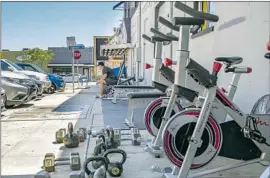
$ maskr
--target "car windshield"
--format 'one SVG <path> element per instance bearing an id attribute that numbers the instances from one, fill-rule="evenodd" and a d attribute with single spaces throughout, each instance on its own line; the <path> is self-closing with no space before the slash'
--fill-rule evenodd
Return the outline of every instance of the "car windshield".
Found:
<path id="1" fill-rule="evenodd" d="M 42 70 L 42 69 L 37 66 L 33 64 L 31 66 L 37 70 L 38 72 L 46 74 L 46 72 Z"/>
<path id="2" fill-rule="evenodd" d="M 5 61 L 17 70 L 22 71 L 23 69 L 22 68 L 11 61 Z"/>

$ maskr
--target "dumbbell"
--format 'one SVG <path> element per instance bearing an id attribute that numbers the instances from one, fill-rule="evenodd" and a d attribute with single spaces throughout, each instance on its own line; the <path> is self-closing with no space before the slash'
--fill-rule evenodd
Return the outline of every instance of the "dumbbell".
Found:
<path id="1" fill-rule="evenodd" d="M 87 132 L 86 128 L 79 128 L 78 132 L 77 130 L 77 134 L 79 138 L 80 143 L 81 142 L 85 142 L 83 141 L 85 140 L 87 136 Z"/>
<path id="2" fill-rule="evenodd" d="M 131 135 L 132 145 L 136 146 L 141 144 L 141 140 L 142 138 L 138 128 L 131 128 Z"/>
<path id="3" fill-rule="evenodd" d="M 121 130 L 119 129 L 114 129 L 114 144 L 117 144 L 115 145 L 120 146 L 121 144 Z"/>
<path id="4" fill-rule="evenodd" d="M 56 143 L 63 143 L 63 139 L 66 134 L 66 129 L 65 128 L 61 128 L 57 131 L 56 131 L 55 135 Z"/>
<path id="5" fill-rule="evenodd" d="M 43 169 L 48 172 L 53 172 L 55 171 L 55 167 L 58 166 L 66 165 L 70 165 L 70 169 L 74 171 L 75 170 L 79 170 L 81 169 L 81 165 L 79 153 L 77 152 L 75 153 L 70 153 L 70 157 L 68 158 L 58 158 L 56 159 L 54 154 L 52 153 L 46 153 L 44 158 L 43 165 Z M 64 162 L 65 161 L 67 162 Z"/>

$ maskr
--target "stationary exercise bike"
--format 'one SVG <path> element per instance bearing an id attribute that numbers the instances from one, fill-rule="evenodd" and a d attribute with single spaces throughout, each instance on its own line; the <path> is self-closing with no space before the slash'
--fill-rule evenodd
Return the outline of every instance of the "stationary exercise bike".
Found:
<path id="1" fill-rule="evenodd" d="M 190 75 L 199 83 L 206 88 L 206 96 L 200 100 L 203 102 L 202 108 L 189 108 L 173 116 L 167 123 L 163 131 L 163 140 L 164 150 L 169 159 L 176 165 L 181 167 L 178 177 L 170 175 L 169 177 L 186 178 L 190 169 L 200 168 L 210 163 L 218 154 L 222 156 L 228 157 L 245 161 L 236 165 L 227 166 L 209 171 L 198 173 L 190 177 L 197 177 L 254 163 L 261 161 L 270 161 L 269 149 L 270 143 L 270 138 L 266 136 L 270 135 L 270 120 L 269 116 L 257 115 L 244 115 L 237 105 L 235 104 L 224 94 L 220 90 L 216 85 L 217 79 L 217 75 L 221 68 L 222 64 L 218 62 L 214 62 L 212 74 L 193 60 L 189 59 L 186 67 Z M 219 123 L 219 118 L 217 118 L 217 112 L 216 108 L 223 108 L 226 112 L 233 120 L 225 123 Z M 225 68 L 225 73 L 236 72 L 234 67 Z M 221 60 L 215 59 L 217 61 L 221 61 L 227 64 L 228 61 L 225 59 Z M 246 68 L 248 74 L 251 72 L 251 68 Z M 194 98 L 198 94 L 194 93 Z M 227 148 L 222 150 L 222 146 Z M 266 123 L 261 125 L 257 123 Z M 232 154 L 234 150 L 235 155 Z"/>
<path id="2" fill-rule="evenodd" d="M 174 83 L 171 87 L 171 94 L 164 114 L 159 128 L 156 128 L 158 131 L 153 139 L 151 143 L 149 143 L 145 149 L 156 157 L 160 157 L 163 153 L 162 142 L 162 132 L 165 125 L 168 120 L 171 116 L 172 111 L 178 100 L 181 95 L 186 94 L 192 98 L 186 99 L 180 99 L 180 103 L 183 108 L 188 107 L 195 102 L 188 102 L 191 100 L 193 101 L 193 92 L 195 91 L 189 89 L 188 87 L 192 86 L 192 88 L 196 88 L 198 91 L 202 92 L 203 90 L 201 86 L 191 79 L 190 75 L 186 75 L 185 65 L 189 57 L 189 43 L 190 33 L 193 33 L 199 30 L 202 25 L 204 24 L 205 20 L 212 21 L 218 21 L 218 17 L 213 15 L 197 11 L 196 18 L 190 17 L 174 17 L 174 24 L 169 23 L 165 21 L 161 18 L 159 18 L 159 21 L 168 27 L 174 30 L 179 31 L 179 38 L 181 41 L 179 45 L 179 49 L 176 55 L 178 60 L 175 71 L 175 78 Z M 189 7 L 184 4 L 180 2 L 175 2 L 175 7 L 181 10 L 182 7 Z M 166 71 L 164 68 L 160 68 L 160 72 L 164 75 L 166 75 Z M 145 121 L 146 125 L 150 125 L 149 121 Z M 188 88 L 181 88 L 181 86 L 185 86 Z M 152 129 L 147 129 L 150 130 L 150 134 Z M 150 117 L 144 117 L 147 119 Z M 189 27 L 193 26 L 193 28 Z"/>
<path id="3" fill-rule="evenodd" d="M 157 36 L 149 37 L 145 35 L 146 34 L 142 35 L 143 38 L 151 43 L 154 43 L 154 52 L 153 65 L 146 63 L 145 68 L 147 70 L 151 68 L 153 68 L 152 75 L 152 86 L 160 90 L 161 92 L 166 93 L 167 89 L 170 88 L 174 81 L 175 73 L 174 71 L 163 64 L 162 65 L 162 61 L 163 61 L 161 56 L 162 52 L 162 45 L 170 43 L 173 41 L 178 41 L 178 37 L 172 35 L 164 34 L 153 28 L 149 30 Z M 168 101 L 169 97 L 159 97 L 156 99 L 148 105 L 144 115 L 146 119 L 144 119 L 146 124 L 145 125 L 148 132 L 154 136 L 155 131 L 154 129 L 156 128 L 151 127 L 150 123 L 148 124 L 150 116 L 154 117 L 160 117 L 161 114 L 162 116 L 162 108 L 160 106 L 166 105 L 167 101 Z M 177 102 L 173 109 L 171 117 L 174 113 L 180 112 L 182 108 L 179 102 Z M 159 120 L 157 119 L 153 119 L 153 125 L 157 127 L 160 125 Z M 166 75 L 164 75 L 160 72 L 160 68 L 165 68 L 166 70 Z"/>
<path id="4" fill-rule="evenodd" d="M 145 110 L 144 119 L 147 131 L 153 136 L 156 137 L 158 133 L 160 127 L 163 120 L 162 118 L 166 109 L 169 98 L 170 97 L 161 97 L 163 98 L 158 98 L 150 103 Z M 237 88 L 238 83 L 240 78 L 241 72 L 237 73 L 234 73 L 234 75 L 227 91 L 223 88 L 222 89 L 223 92 L 227 94 L 230 99 L 233 99 L 234 96 Z M 159 17 L 159 21 L 164 25 L 173 30 L 179 31 L 179 27 L 173 25 L 173 24 L 162 17 Z M 176 100 L 176 102 L 172 111 L 171 116 L 179 112 L 183 109 L 181 105 L 179 100 Z M 173 63 L 172 59 L 166 58 L 162 67 L 161 70 L 163 70 L 163 68 L 167 67 L 173 64 Z M 187 105 L 189 106 L 184 106 L 184 108 L 195 106 L 192 104 Z M 242 61 L 242 59 L 236 62 L 240 64 Z M 233 65 L 235 64 L 230 64 Z M 173 77 L 174 79 L 174 74 Z M 224 115 L 223 118 L 225 117 Z"/>
<path id="5" fill-rule="evenodd" d="M 217 76 L 222 66 L 221 62 L 225 63 L 225 73 L 235 73 L 240 72 L 251 73 L 251 68 L 245 67 L 239 68 L 231 65 L 239 62 L 239 58 L 222 57 L 214 59 L 219 62 L 214 62 L 212 74 L 192 59 L 187 59 L 184 67 L 187 71 L 188 75 L 192 77 L 196 82 L 205 87 L 206 91 L 204 97 L 199 97 L 198 92 L 195 91 L 187 93 L 182 92 L 182 96 L 191 102 L 200 101 L 198 105 L 202 108 L 189 108 L 184 110 L 170 118 L 164 128 L 162 135 L 164 151 L 168 157 L 176 166 L 181 167 L 178 176 L 174 174 L 178 172 L 176 169 L 173 173 L 164 173 L 165 177 L 175 178 L 198 177 L 254 163 L 261 161 L 270 161 L 269 148 L 270 138 L 265 136 L 270 135 L 270 121 L 269 117 L 260 116 L 244 115 L 242 111 L 217 87 Z M 209 164 L 217 155 L 233 158 L 234 159 L 245 160 L 244 162 L 215 169 L 208 171 L 202 172 L 188 176 L 189 170 L 199 168 Z M 174 5 L 179 9 L 192 16 L 199 17 L 201 13 L 183 4 L 178 2 Z M 218 111 L 221 108 L 234 120 L 224 123 L 217 117 Z M 178 85 L 179 90 L 185 91 L 187 88 Z M 259 125 L 258 123 L 268 123 Z"/>

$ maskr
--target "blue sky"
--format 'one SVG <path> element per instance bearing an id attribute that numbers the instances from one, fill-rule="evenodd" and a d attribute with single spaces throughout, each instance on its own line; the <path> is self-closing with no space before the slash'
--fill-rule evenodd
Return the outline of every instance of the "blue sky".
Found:
<path id="1" fill-rule="evenodd" d="M 28 48 L 38 47 L 43 49 L 47 49 L 47 47 L 66 46 L 66 36 L 75 36 L 77 43 L 89 46 L 93 45 L 93 36 L 104 35 L 111 35 L 113 28 L 118 26 L 122 17 L 123 11 L 112 10 L 113 6 L 119 2 L 2 2 L 2 48 L 12 50 L 20 50 L 25 47 Z"/>

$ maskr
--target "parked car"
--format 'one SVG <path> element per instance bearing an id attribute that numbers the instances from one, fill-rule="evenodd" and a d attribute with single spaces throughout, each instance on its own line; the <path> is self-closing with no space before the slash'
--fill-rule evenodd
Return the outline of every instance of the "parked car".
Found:
<path id="1" fill-rule="evenodd" d="M 37 72 L 24 70 L 13 62 L 6 59 L 1 59 L 1 67 L 2 71 L 9 71 L 26 75 L 30 77 L 31 78 L 44 82 L 44 90 L 49 90 L 51 86 L 51 81 L 49 79 L 48 75 L 45 75 L 47 74 Z"/>
<path id="2" fill-rule="evenodd" d="M 29 77 L 25 75 L 8 71 L 2 71 L 1 74 L 1 80 L 2 86 L 5 91 L 7 100 L 6 99 L 5 106 L 6 108 L 11 107 L 25 103 L 34 98 L 37 96 L 37 87 Z"/>
<path id="3" fill-rule="evenodd" d="M 33 64 L 25 63 L 15 63 L 23 69 L 25 70 L 37 72 L 43 73 L 48 75 L 49 79 L 52 83 L 51 88 L 51 92 L 54 92 L 56 90 L 64 90 L 65 88 L 65 82 L 63 77 L 55 74 L 49 73 L 47 73 L 37 66 Z"/>
<path id="4" fill-rule="evenodd" d="M 71 83 L 73 80 L 72 81 L 73 76 L 72 73 L 68 73 L 70 74 L 66 74 L 65 78 L 64 76 L 64 81 L 67 83 Z M 79 80 L 81 76 L 81 74 L 75 73 L 74 72 L 74 82 L 79 82 Z"/>
<path id="5" fill-rule="evenodd" d="M 6 110 L 5 106 L 6 100 L 6 94 L 4 89 L 2 87 L 1 90 L 1 111 L 5 111 Z"/>
<path id="6" fill-rule="evenodd" d="M 34 81 L 34 82 L 37 86 L 37 96 L 42 96 L 42 95 L 44 91 L 44 84 L 45 86 L 44 82 L 43 82 L 39 80 L 33 79 L 33 78 L 30 80 Z"/>

